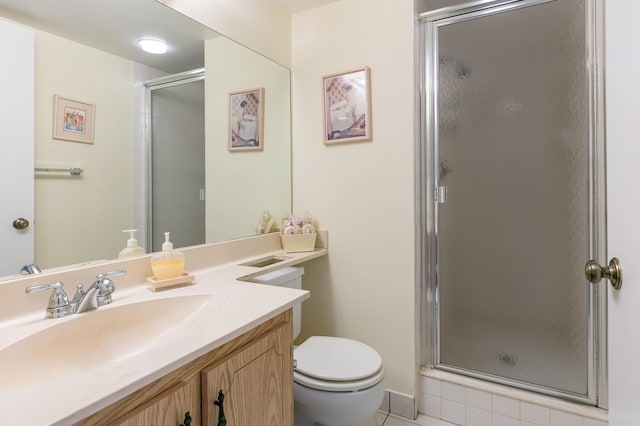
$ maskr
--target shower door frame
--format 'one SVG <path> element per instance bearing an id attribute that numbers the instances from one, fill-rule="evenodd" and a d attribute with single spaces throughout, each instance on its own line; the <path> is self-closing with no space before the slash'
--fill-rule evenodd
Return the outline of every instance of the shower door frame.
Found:
<path id="1" fill-rule="evenodd" d="M 144 206 L 144 222 L 142 225 L 144 228 L 145 243 L 150 253 L 152 251 L 153 243 L 153 167 L 152 160 L 153 138 L 151 121 L 152 113 L 152 93 L 156 90 L 202 81 L 206 79 L 206 71 L 203 67 L 187 71 L 156 78 L 143 83 L 145 90 L 144 101 L 144 115 L 145 121 L 143 129 L 144 153 L 144 163 L 145 170 L 143 187 L 146 194 Z M 204 199 L 204 194 L 201 190 L 201 198 Z"/>
<path id="2" fill-rule="evenodd" d="M 418 77 L 419 97 L 416 101 L 419 127 L 416 162 L 416 212 L 418 224 L 416 276 L 419 284 L 421 356 L 421 365 L 431 367 L 577 402 L 608 408 L 607 351 L 607 290 L 605 281 L 593 286 L 585 279 L 585 284 L 590 286 L 588 306 L 588 364 L 587 395 L 580 395 L 520 382 L 503 377 L 440 365 L 440 332 L 438 262 L 438 168 L 438 30 L 440 26 L 488 15 L 551 2 L 556 0 L 476 0 L 423 13 L 418 17 L 419 31 L 419 68 Z M 606 259 L 606 173 L 605 166 L 603 48 L 604 42 L 604 4 L 597 0 L 584 0 L 586 13 L 585 31 L 588 114 L 588 179 L 589 259 Z"/>

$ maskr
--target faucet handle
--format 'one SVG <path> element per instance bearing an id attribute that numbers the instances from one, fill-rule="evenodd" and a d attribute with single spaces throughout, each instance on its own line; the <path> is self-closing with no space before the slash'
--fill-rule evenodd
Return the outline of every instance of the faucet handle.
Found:
<path id="1" fill-rule="evenodd" d="M 25 289 L 25 293 L 28 294 L 39 292 L 50 289 L 54 289 L 49 299 L 45 317 L 48 318 L 58 318 L 73 313 L 73 308 L 70 303 L 67 295 L 63 288 L 63 282 L 57 282 L 52 284 L 38 285 L 29 286 Z"/>
<path id="2" fill-rule="evenodd" d="M 96 283 L 100 288 L 100 290 L 103 295 L 107 295 L 111 293 L 115 290 L 115 286 L 112 280 L 109 279 L 110 276 L 122 275 L 126 273 L 126 269 L 123 268 L 105 273 L 99 273 L 96 277 Z"/>
<path id="3" fill-rule="evenodd" d="M 97 297 L 97 302 L 98 306 L 102 306 L 108 304 L 112 302 L 111 295 L 115 290 L 115 286 L 114 282 L 107 277 L 118 275 L 122 275 L 126 273 L 126 269 L 123 268 L 105 273 L 101 273 L 96 276 L 96 280 L 94 284 L 97 284 L 99 291 Z"/>
<path id="4" fill-rule="evenodd" d="M 123 269 L 120 269 L 104 273 L 100 273 L 96 275 L 96 280 L 100 280 L 110 276 L 123 275 L 126 273 L 126 268 L 121 268 Z"/>
<path id="5" fill-rule="evenodd" d="M 65 285 L 61 282 L 57 282 L 52 284 L 37 285 L 29 286 L 25 289 L 25 293 L 28 294 L 34 293 L 50 289 L 61 289 Z"/>

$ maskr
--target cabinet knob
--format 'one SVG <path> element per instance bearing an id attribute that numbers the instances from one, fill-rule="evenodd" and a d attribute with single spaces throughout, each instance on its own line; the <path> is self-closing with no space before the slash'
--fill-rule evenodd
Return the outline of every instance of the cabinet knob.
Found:
<path id="1" fill-rule="evenodd" d="M 180 426 L 190 426 L 192 421 L 192 418 L 189 411 L 188 410 L 185 414 L 185 419 L 184 417 L 183 423 L 180 424 Z"/>
<path id="2" fill-rule="evenodd" d="M 227 422 L 224 413 L 224 405 L 223 407 L 224 399 L 224 394 L 222 390 L 219 390 L 218 397 L 217 401 L 214 401 L 214 405 L 218 406 L 219 408 L 219 413 L 217 426 L 226 426 Z"/>

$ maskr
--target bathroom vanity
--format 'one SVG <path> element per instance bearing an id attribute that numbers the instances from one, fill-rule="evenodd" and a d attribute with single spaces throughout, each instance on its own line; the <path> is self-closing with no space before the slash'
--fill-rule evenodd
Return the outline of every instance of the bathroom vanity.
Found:
<path id="1" fill-rule="evenodd" d="M 217 425 L 221 415 L 220 403 L 228 424 L 241 425 L 277 424 L 282 425 L 291 425 L 293 411 L 291 310 L 287 310 L 235 339 L 185 365 L 76 424 L 81 425 L 177 425 L 186 423 L 186 419 L 190 416 L 194 425 Z"/>
<path id="2" fill-rule="evenodd" d="M 0 380 L 0 416 L 3 424 L 158 425 L 217 425 L 222 402 L 227 424 L 293 424 L 292 307 L 310 296 L 306 291 L 269 286 L 248 282 L 254 277 L 279 268 L 299 264 L 327 254 L 326 248 L 318 247 L 310 253 L 283 253 L 277 233 L 238 240 L 184 249 L 187 270 L 195 275 L 197 284 L 154 292 L 148 288 L 145 279 L 150 273 L 149 256 L 66 269 L 59 272 L 19 278 L 0 284 Z M 26 296 L 24 290 L 27 286 L 58 281 L 64 282 L 68 291 L 79 281 L 90 282 L 94 275 L 125 267 L 126 275 L 113 278 L 116 286 L 112 303 L 92 311 L 56 319 L 43 319 L 48 294 Z M 319 235 L 319 246 L 327 240 Z"/>

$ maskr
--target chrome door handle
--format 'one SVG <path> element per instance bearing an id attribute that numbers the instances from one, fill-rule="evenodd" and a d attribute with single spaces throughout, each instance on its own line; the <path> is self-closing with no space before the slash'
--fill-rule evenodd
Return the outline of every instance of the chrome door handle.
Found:
<path id="1" fill-rule="evenodd" d="M 588 281 L 595 284 L 599 282 L 603 277 L 610 280 L 612 287 L 617 290 L 620 290 L 622 283 L 622 267 L 618 258 L 613 257 L 610 261 L 608 266 L 603 267 L 596 261 L 592 259 L 587 262 L 585 266 L 585 274 Z"/>

